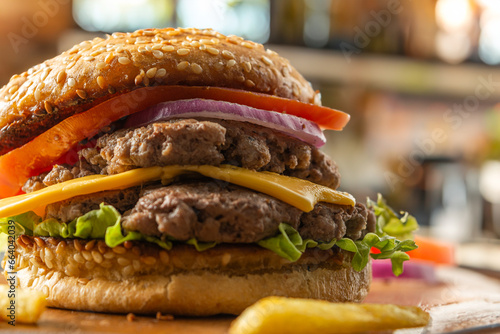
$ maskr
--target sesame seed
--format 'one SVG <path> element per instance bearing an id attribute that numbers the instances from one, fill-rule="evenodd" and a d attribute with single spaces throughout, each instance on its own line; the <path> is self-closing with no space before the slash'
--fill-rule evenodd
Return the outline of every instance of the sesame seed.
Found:
<path id="1" fill-rule="evenodd" d="M 92 254 L 87 250 L 82 250 L 81 253 L 84 259 L 88 261 L 92 261 Z"/>
<path id="2" fill-rule="evenodd" d="M 160 49 L 165 52 L 169 52 L 175 50 L 175 47 L 171 45 L 165 45 Z"/>
<path id="3" fill-rule="evenodd" d="M 241 75 L 241 76 L 236 77 L 236 79 L 237 81 L 242 83 L 245 82 L 245 77 Z"/>
<path id="4" fill-rule="evenodd" d="M 135 85 L 137 85 L 137 86 L 141 84 L 143 80 L 143 76 L 144 75 L 140 74 L 136 76 L 134 80 Z"/>
<path id="5" fill-rule="evenodd" d="M 66 72 L 63 70 L 62 70 L 57 74 L 56 78 L 56 82 L 59 84 L 65 81 L 66 77 Z"/>
<path id="6" fill-rule="evenodd" d="M 153 50 L 151 46 L 150 45 L 146 45 L 145 47 L 147 51 L 152 52 Z"/>
<path id="7" fill-rule="evenodd" d="M 213 55 L 217 55 L 221 52 L 217 49 L 212 47 L 208 47 L 207 49 L 208 53 L 212 54 Z"/>
<path id="8" fill-rule="evenodd" d="M 242 42 L 241 45 L 247 48 L 252 49 L 254 48 L 254 44 L 244 41 L 246 42 Z"/>
<path id="9" fill-rule="evenodd" d="M 107 259 L 113 259 L 115 257 L 115 253 L 110 251 L 106 252 L 103 255 L 104 258 Z"/>
<path id="10" fill-rule="evenodd" d="M 81 252 L 83 250 L 83 246 L 81 244 L 78 239 L 73 239 L 74 248 L 79 252 Z"/>
<path id="11" fill-rule="evenodd" d="M 234 59 L 235 57 L 233 53 L 227 50 L 223 50 L 222 52 L 222 56 L 227 59 Z"/>
<path id="12" fill-rule="evenodd" d="M 123 65 L 126 65 L 131 63 L 131 60 L 129 58 L 125 57 L 119 57 L 118 60 L 119 63 Z"/>
<path id="13" fill-rule="evenodd" d="M 81 254 L 82 253 L 77 253 L 73 255 L 73 259 L 78 263 L 82 264 L 85 263 L 85 260 Z"/>
<path id="14" fill-rule="evenodd" d="M 117 246 L 112 248 L 112 251 L 118 254 L 124 254 L 126 251 L 126 249 L 121 246 Z"/>
<path id="15" fill-rule="evenodd" d="M 41 81 L 44 81 L 50 72 L 51 70 L 51 68 L 45 68 L 43 72 L 41 77 Z"/>
<path id="16" fill-rule="evenodd" d="M 253 66 L 249 63 L 251 62 L 244 62 L 242 65 L 245 71 L 248 73 L 251 71 L 252 67 Z"/>
<path id="17" fill-rule="evenodd" d="M 183 56 L 187 55 L 191 52 L 190 51 L 189 49 L 182 48 L 184 49 L 178 49 L 177 52 L 178 55 Z"/>
<path id="18" fill-rule="evenodd" d="M 157 44 L 153 45 L 152 49 L 155 50 L 159 50 L 163 47 L 162 46 L 161 44 Z"/>
<path id="19" fill-rule="evenodd" d="M 76 65 L 76 61 L 77 60 L 73 61 L 66 66 L 66 70 L 68 70 L 75 66 Z"/>
<path id="20" fill-rule="evenodd" d="M 292 87 L 292 91 L 294 96 L 299 96 L 300 91 L 299 90 L 299 86 L 298 88 L 297 84 L 294 83 Z"/>
<path id="21" fill-rule="evenodd" d="M 191 44 L 191 42 L 189 41 L 184 41 L 180 44 L 183 46 L 190 46 Z"/>
<path id="22" fill-rule="evenodd" d="M 76 80 L 73 78 L 69 78 L 68 81 L 68 86 L 70 87 L 74 87 L 76 84 Z"/>
<path id="23" fill-rule="evenodd" d="M 103 77 L 102 76 L 98 76 L 96 80 L 97 82 L 97 83 L 101 89 L 104 89 L 105 85 L 105 81 Z"/>
<path id="24" fill-rule="evenodd" d="M 80 284 L 86 285 L 90 280 L 86 278 L 79 278 L 78 281 Z"/>
<path id="25" fill-rule="evenodd" d="M 44 107 L 47 113 L 50 113 L 48 114 L 52 113 L 53 110 L 51 105 L 48 101 L 44 101 Z"/>
<path id="26" fill-rule="evenodd" d="M 277 56 L 278 55 L 277 52 L 274 51 L 270 49 L 267 49 L 266 52 L 267 53 L 271 55 Z"/>
<path id="27" fill-rule="evenodd" d="M 162 52 L 158 50 L 154 50 L 153 52 L 153 56 L 158 59 L 164 58 L 162 57 L 164 56 L 163 52 Z"/>
<path id="28" fill-rule="evenodd" d="M 81 98 L 84 99 L 87 97 L 87 93 L 83 90 L 76 90 L 77 95 Z"/>
<path id="29" fill-rule="evenodd" d="M 180 34 L 181 32 L 177 30 L 170 30 L 172 31 L 167 31 L 166 34 L 170 36 L 175 36 Z"/>
<path id="30" fill-rule="evenodd" d="M 212 44 L 219 44 L 219 39 L 217 38 L 213 38 L 210 40 L 214 43 Z"/>
<path id="31" fill-rule="evenodd" d="M 108 65 L 104 62 L 99 62 L 96 64 L 96 68 L 99 70 L 105 69 L 104 68 Z"/>
<path id="32" fill-rule="evenodd" d="M 166 74 L 166 69 L 162 68 L 160 68 L 156 73 L 156 78 L 160 78 L 165 76 Z"/>
<path id="33" fill-rule="evenodd" d="M 34 96 L 37 101 L 39 101 L 41 98 L 40 86 L 39 84 L 35 90 L 34 95 Z"/>
<path id="34" fill-rule="evenodd" d="M 115 48 L 115 52 L 118 53 L 124 52 L 123 51 L 123 47 L 121 46 L 119 46 Z"/>
<path id="35" fill-rule="evenodd" d="M 193 47 L 195 47 L 195 48 L 200 46 L 200 42 L 196 41 L 193 41 L 189 44 Z"/>
<path id="36" fill-rule="evenodd" d="M 207 49 L 207 46 L 203 44 L 199 46 L 199 50 L 203 51 Z"/>
<path id="37" fill-rule="evenodd" d="M 193 73 L 197 74 L 201 74 L 203 72 L 203 68 L 198 64 L 197 63 L 193 63 L 192 65 L 191 63 L 191 69 L 193 72 Z"/>
<path id="38" fill-rule="evenodd" d="M 238 44 L 239 42 L 239 41 L 238 37 L 234 36 L 228 36 L 227 39 L 227 41 L 233 44 Z"/>
<path id="39" fill-rule="evenodd" d="M 229 60 L 227 63 L 227 67 L 234 67 L 232 66 L 236 65 L 236 61 L 233 59 Z"/>
<path id="40" fill-rule="evenodd" d="M 103 261 L 103 259 L 102 254 L 97 251 L 94 250 L 92 252 L 91 251 L 92 257 L 96 263 L 102 263 Z"/>
<path id="41" fill-rule="evenodd" d="M 45 243 L 43 239 L 36 237 L 35 238 L 35 243 L 41 248 L 45 246 Z"/>
<path id="42" fill-rule="evenodd" d="M 106 56 L 105 61 L 107 64 L 111 63 L 111 62 L 114 58 L 115 57 L 113 53 L 112 52 L 107 55 L 109 56 Z"/>
<path id="43" fill-rule="evenodd" d="M 123 275 L 126 276 L 131 276 L 133 273 L 134 268 L 133 270 L 132 264 L 128 266 L 124 267 L 123 271 Z M 129 313 L 129 315 L 127 315 L 127 320 L 130 321 L 134 321 L 135 317 L 132 313 Z"/>
<path id="44" fill-rule="evenodd" d="M 112 94 L 116 93 L 116 89 L 114 87 L 110 86 L 108 86 L 108 91 L 111 95 Z"/>
<path id="45" fill-rule="evenodd" d="M 9 94 L 12 94 L 18 91 L 19 87 L 18 85 L 13 85 L 15 86 L 10 87 L 8 91 Z"/>
<path id="46" fill-rule="evenodd" d="M 177 70 L 181 70 L 181 71 L 186 69 L 189 65 L 189 62 L 185 61 L 182 61 L 184 62 L 179 62 L 181 63 L 177 64 Z"/>
<path id="47" fill-rule="evenodd" d="M 250 81 L 249 79 L 245 81 L 245 85 L 250 88 L 254 87 L 255 85 L 255 84 L 251 79 Z"/>
<path id="48" fill-rule="evenodd" d="M 147 51 L 147 49 L 143 46 L 139 47 L 137 50 L 139 51 L 137 52 L 143 53 Z"/>
<path id="49" fill-rule="evenodd" d="M 117 263 L 121 266 L 126 266 L 130 264 L 131 263 L 129 259 L 122 257 L 118 257 L 117 259 Z"/>
<path id="50" fill-rule="evenodd" d="M 146 75 L 148 78 L 152 78 L 156 75 L 157 69 L 155 66 L 154 68 L 150 68 L 146 73 Z"/>
<path id="51" fill-rule="evenodd" d="M 56 254 L 60 254 L 63 253 L 63 252 L 66 247 L 66 242 L 64 241 L 60 241 L 56 249 Z"/>
<path id="52" fill-rule="evenodd" d="M 264 63 L 269 66 L 273 65 L 273 63 L 268 57 L 264 56 L 261 57 L 261 58 Z"/>
<path id="53" fill-rule="evenodd" d="M 223 69 L 224 65 L 224 63 L 220 61 L 218 62 L 215 64 L 214 63 L 214 67 L 217 71 L 221 71 Z"/>
<path id="54" fill-rule="evenodd" d="M 95 50 L 97 51 L 93 51 L 90 55 L 90 56 L 94 57 L 101 54 L 102 52 L 102 50 Z"/>
<path id="55" fill-rule="evenodd" d="M 215 43 L 210 39 L 200 39 L 200 41 L 199 41 L 201 44 L 210 45 Z"/>
<path id="56" fill-rule="evenodd" d="M 42 293 L 46 296 L 44 297 L 49 297 L 49 293 L 50 291 L 48 286 L 46 285 L 44 285 L 42 289 Z"/>
<path id="57" fill-rule="evenodd" d="M 88 56 L 81 58 L 85 61 L 91 61 L 95 59 L 95 58 L 91 56 Z"/>

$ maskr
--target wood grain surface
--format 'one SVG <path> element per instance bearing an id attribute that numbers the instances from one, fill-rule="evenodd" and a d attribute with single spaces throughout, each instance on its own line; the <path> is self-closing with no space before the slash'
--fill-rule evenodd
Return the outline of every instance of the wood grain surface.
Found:
<path id="1" fill-rule="evenodd" d="M 495 324 L 500 324 L 500 281 L 469 270 L 452 267 L 441 267 L 436 270 L 437 282 L 429 283 L 419 280 L 402 279 L 374 280 L 369 294 L 365 301 L 369 303 L 390 303 L 402 305 L 417 305 L 430 312 L 432 320 L 428 327 L 424 328 L 395 331 L 401 334 L 417 334 L 448 333 L 478 326 L 488 326 L 482 332 L 478 329 L 466 333 L 500 333 L 500 327 L 494 329 Z M 42 316 L 37 325 L 31 326 L 18 324 L 15 328 L 16 333 L 131 333 L 139 334 L 174 333 L 182 334 L 186 333 L 195 334 L 199 333 L 216 334 L 226 333 L 234 317 L 228 316 L 223 316 L 204 318 L 176 318 L 172 320 L 158 320 L 154 317 L 137 316 L 134 321 L 128 321 L 126 315 L 115 315 L 96 313 L 71 311 L 54 309 L 48 309 Z M 13 330 L 12 326 L 1 323 L 0 330 Z"/>

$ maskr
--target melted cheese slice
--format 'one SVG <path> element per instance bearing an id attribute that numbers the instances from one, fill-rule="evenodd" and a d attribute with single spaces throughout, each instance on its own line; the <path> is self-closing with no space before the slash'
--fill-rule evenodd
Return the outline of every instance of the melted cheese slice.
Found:
<path id="1" fill-rule="evenodd" d="M 86 195 L 107 190 L 125 189 L 148 182 L 160 180 L 165 184 L 170 182 L 173 178 L 186 173 L 198 173 L 208 177 L 228 182 L 267 194 L 306 212 L 311 211 L 318 202 L 326 202 L 345 205 L 355 205 L 355 200 L 352 195 L 297 178 L 285 176 L 269 172 L 258 172 L 238 167 L 226 165 L 218 167 L 205 165 L 174 165 L 165 167 L 152 167 L 135 169 L 114 175 L 92 175 L 63 182 L 34 192 L 0 200 L 0 217 L 14 216 L 46 205 L 81 195 Z"/>

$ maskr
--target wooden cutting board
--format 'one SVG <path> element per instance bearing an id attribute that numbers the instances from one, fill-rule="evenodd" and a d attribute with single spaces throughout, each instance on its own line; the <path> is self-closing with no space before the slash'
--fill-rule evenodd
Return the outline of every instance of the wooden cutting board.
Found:
<path id="1" fill-rule="evenodd" d="M 472 271 L 453 267 L 441 267 L 436 270 L 437 282 L 433 283 L 428 283 L 418 280 L 400 279 L 374 280 L 369 294 L 365 301 L 371 303 L 392 303 L 402 305 L 417 305 L 430 312 L 432 319 L 431 324 L 425 329 L 416 329 L 396 331 L 406 334 L 421 333 L 429 334 L 434 333 L 446 333 L 470 327 L 496 324 L 500 324 L 500 280 L 490 278 Z M 114 315 L 53 309 L 48 309 L 42 316 L 36 326 L 20 325 L 15 326 L 16 333 L 129 333 L 139 334 L 146 333 L 151 334 L 162 333 L 219 334 L 226 333 L 234 317 L 224 316 L 205 318 L 178 318 L 169 321 L 158 320 L 153 317 L 138 317 L 133 321 L 128 321 L 125 315 Z M 4 323 L 0 325 L 0 330 L 13 330 L 13 327 Z M 500 328 L 490 329 L 480 333 L 500 333 Z"/>

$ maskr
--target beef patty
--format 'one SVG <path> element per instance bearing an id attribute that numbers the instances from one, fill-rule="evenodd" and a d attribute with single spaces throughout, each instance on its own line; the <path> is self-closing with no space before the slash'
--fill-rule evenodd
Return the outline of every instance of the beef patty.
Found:
<path id="1" fill-rule="evenodd" d="M 79 151 L 80 161 L 73 165 L 56 165 L 51 171 L 32 178 L 26 183 L 23 190 L 28 193 L 56 183 L 91 174 L 115 174 L 135 168 L 157 166 L 178 165 L 214 165 L 229 164 L 259 171 L 268 171 L 308 180 L 315 183 L 331 187 L 336 189 L 340 183 L 340 175 L 334 162 L 316 148 L 297 139 L 264 127 L 244 122 L 229 121 L 212 119 L 208 120 L 178 119 L 135 128 L 123 129 L 100 137 L 95 148 L 86 148 Z"/>
<path id="2" fill-rule="evenodd" d="M 231 184 L 215 180 L 196 180 L 163 186 L 151 186 L 140 190 L 136 187 L 123 191 L 109 191 L 96 194 L 78 197 L 48 206 L 47 217 L 68 221 L 98 207 L 101 202 L 113 204 L 118 210 L 124 213 L 122 226 L 127 230 L 138 231 L 146 235 L 161 237 L 172 237 L 178 240 L 187 240 L 193 237 L 202 242 L 252 243 L 277 234 L 279 223 L 286 223 L 297 229 L 303 238 L 327 242 L 331 240 L 346 237 L 356 240 L 362 237 L 369 231 L 373 232 L 375 228 L 375 219 L 372 213 L 359 203 L 355 207 L 328 203 L 318 203 L 312 211 L 304 212 L 273 197 Z"/>

